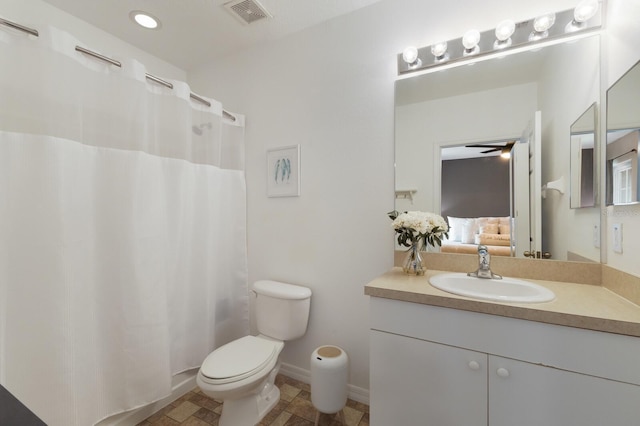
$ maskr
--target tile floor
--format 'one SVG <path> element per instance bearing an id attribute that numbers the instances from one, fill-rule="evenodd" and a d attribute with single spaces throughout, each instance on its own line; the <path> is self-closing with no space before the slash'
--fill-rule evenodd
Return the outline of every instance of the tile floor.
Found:
<path id="1" fill-rule="evenodd" d="M 177 425 L 190 426 L 206 426 L 217 425 L 222 407 L 221 402 L 207 397 L 196 388 L 139 424 L 138 426 L 173 426 Z M 258 426 L 314 426 L 316 411 L 311 402 L 309 385 L 280 374 L 276 379 L 276 384 L 281 392 L 280 401 L 262 421 Z M 369 406 L 348 399 L 344 412 L 347 426 L 369 426 Z M 341 425 L 338 415 L 321 414 L 319 422 L 319 426 L 336 426 Z"/>

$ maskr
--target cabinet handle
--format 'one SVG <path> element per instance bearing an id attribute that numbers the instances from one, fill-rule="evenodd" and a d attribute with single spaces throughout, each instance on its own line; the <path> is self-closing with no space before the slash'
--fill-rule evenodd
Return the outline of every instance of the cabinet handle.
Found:
<path id="1" fill-rule="evenodd" d="M 508 370 L 504 368 L 498 368 L 496 372 L 499 377 L 506 378 L 510 376 L 509 370 Z"/>
<path id="2" fill-rule="evenodd" d="M 480 370 L 480 364 L 476 361 L 470 361 L 468 364 L 468 365 L 470 369 L 475 371 Z"/>

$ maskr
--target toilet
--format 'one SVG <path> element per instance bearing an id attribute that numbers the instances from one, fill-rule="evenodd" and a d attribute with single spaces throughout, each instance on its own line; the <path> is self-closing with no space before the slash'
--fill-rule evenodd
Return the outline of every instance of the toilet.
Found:
<path id="1" fill-rule="evenodd" d="M 242 337 L 218 348 L 206 357 L 197 375 L 196 383 L 205 395 L 223 401 L 222 415 L 219 421 L 219 426 L 255 426 L 279 402 L 280 392 L 274 382 L 280 367 L 279 356 L 285 342 L 302 337 L 306 332 L 309 317 L 311 290 L 305 287 L 268 280 L 262 280 L 254 283 L 253 287 L 256 322 L 259 335 Z"/>

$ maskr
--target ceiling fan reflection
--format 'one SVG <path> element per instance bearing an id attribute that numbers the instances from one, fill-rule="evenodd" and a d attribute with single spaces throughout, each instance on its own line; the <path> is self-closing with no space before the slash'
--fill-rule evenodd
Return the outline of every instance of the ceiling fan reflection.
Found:
<path id="1" fill-rule="evenodd" d="M 494 152 L 500 152 L 502 157 L 506 158 L 510 157 L 511 150 L 516 141 L 508 141 L 505 145 L 481 144 L 477 144 L 465 145 L 465 147 L 470 148 L 490 148 L 480 152 L 483 154 L 486 154 Z"/>

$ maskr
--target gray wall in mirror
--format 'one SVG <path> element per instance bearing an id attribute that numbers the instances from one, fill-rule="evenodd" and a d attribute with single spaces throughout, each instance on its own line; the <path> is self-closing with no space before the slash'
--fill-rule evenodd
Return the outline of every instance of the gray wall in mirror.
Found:
<path id="1" fill-rule="evenodd" d="M 596 204 L 596 173 L 595 175 L 597 157 L 595 148 L 597 137 L 596 130 L 597 110 L 597 106 L 594 102 L 571 126 L 570 133 L 570 153 L 571 157 L 570 162 L 570 208 L 577 208 L 594 207 Z"/>
<path id="2" fill-rule="evenodd" d="M 441 213 L 445 218 L 449 216 L 460 217 L 484 216 L 489 217 L 500 217 L 509 216 L 510 212 L 509 181 L 509 162 L 498 156 L 488 156 L 490 157 L 447 160 L 442 160 L 441 207 Z M 467 177 L 473 175 L 473 180 Z"/>
<path id="3" fill-rule="evenodd" d="M 537 109 L 542 111 L 542 184 L 563 177 L 568 183 L 570 174 L 570 126 L 590 105 L 599 101 L 600 62 L 599 39 L 597 35 L 576 42 L 548 47 L 537 51 L 531 51 L 438 72 L 396 81 L 396 190 L 411 188 L 416 190 L 412 204 L 406 200 L 396 199 L 396 210 L 408 210 L 441 211 L 439 151 L 443 147 L 520 137 Z M 569 206 L 569 195 L 550 191 L 542 203 L 542 244 L 544 251 L 551 252 L 553 259 L 600 261 L 600 247 L 595 247 L 593 233 L 600 225 L 600 212 L 597 207 L 573 210 Z"/>

